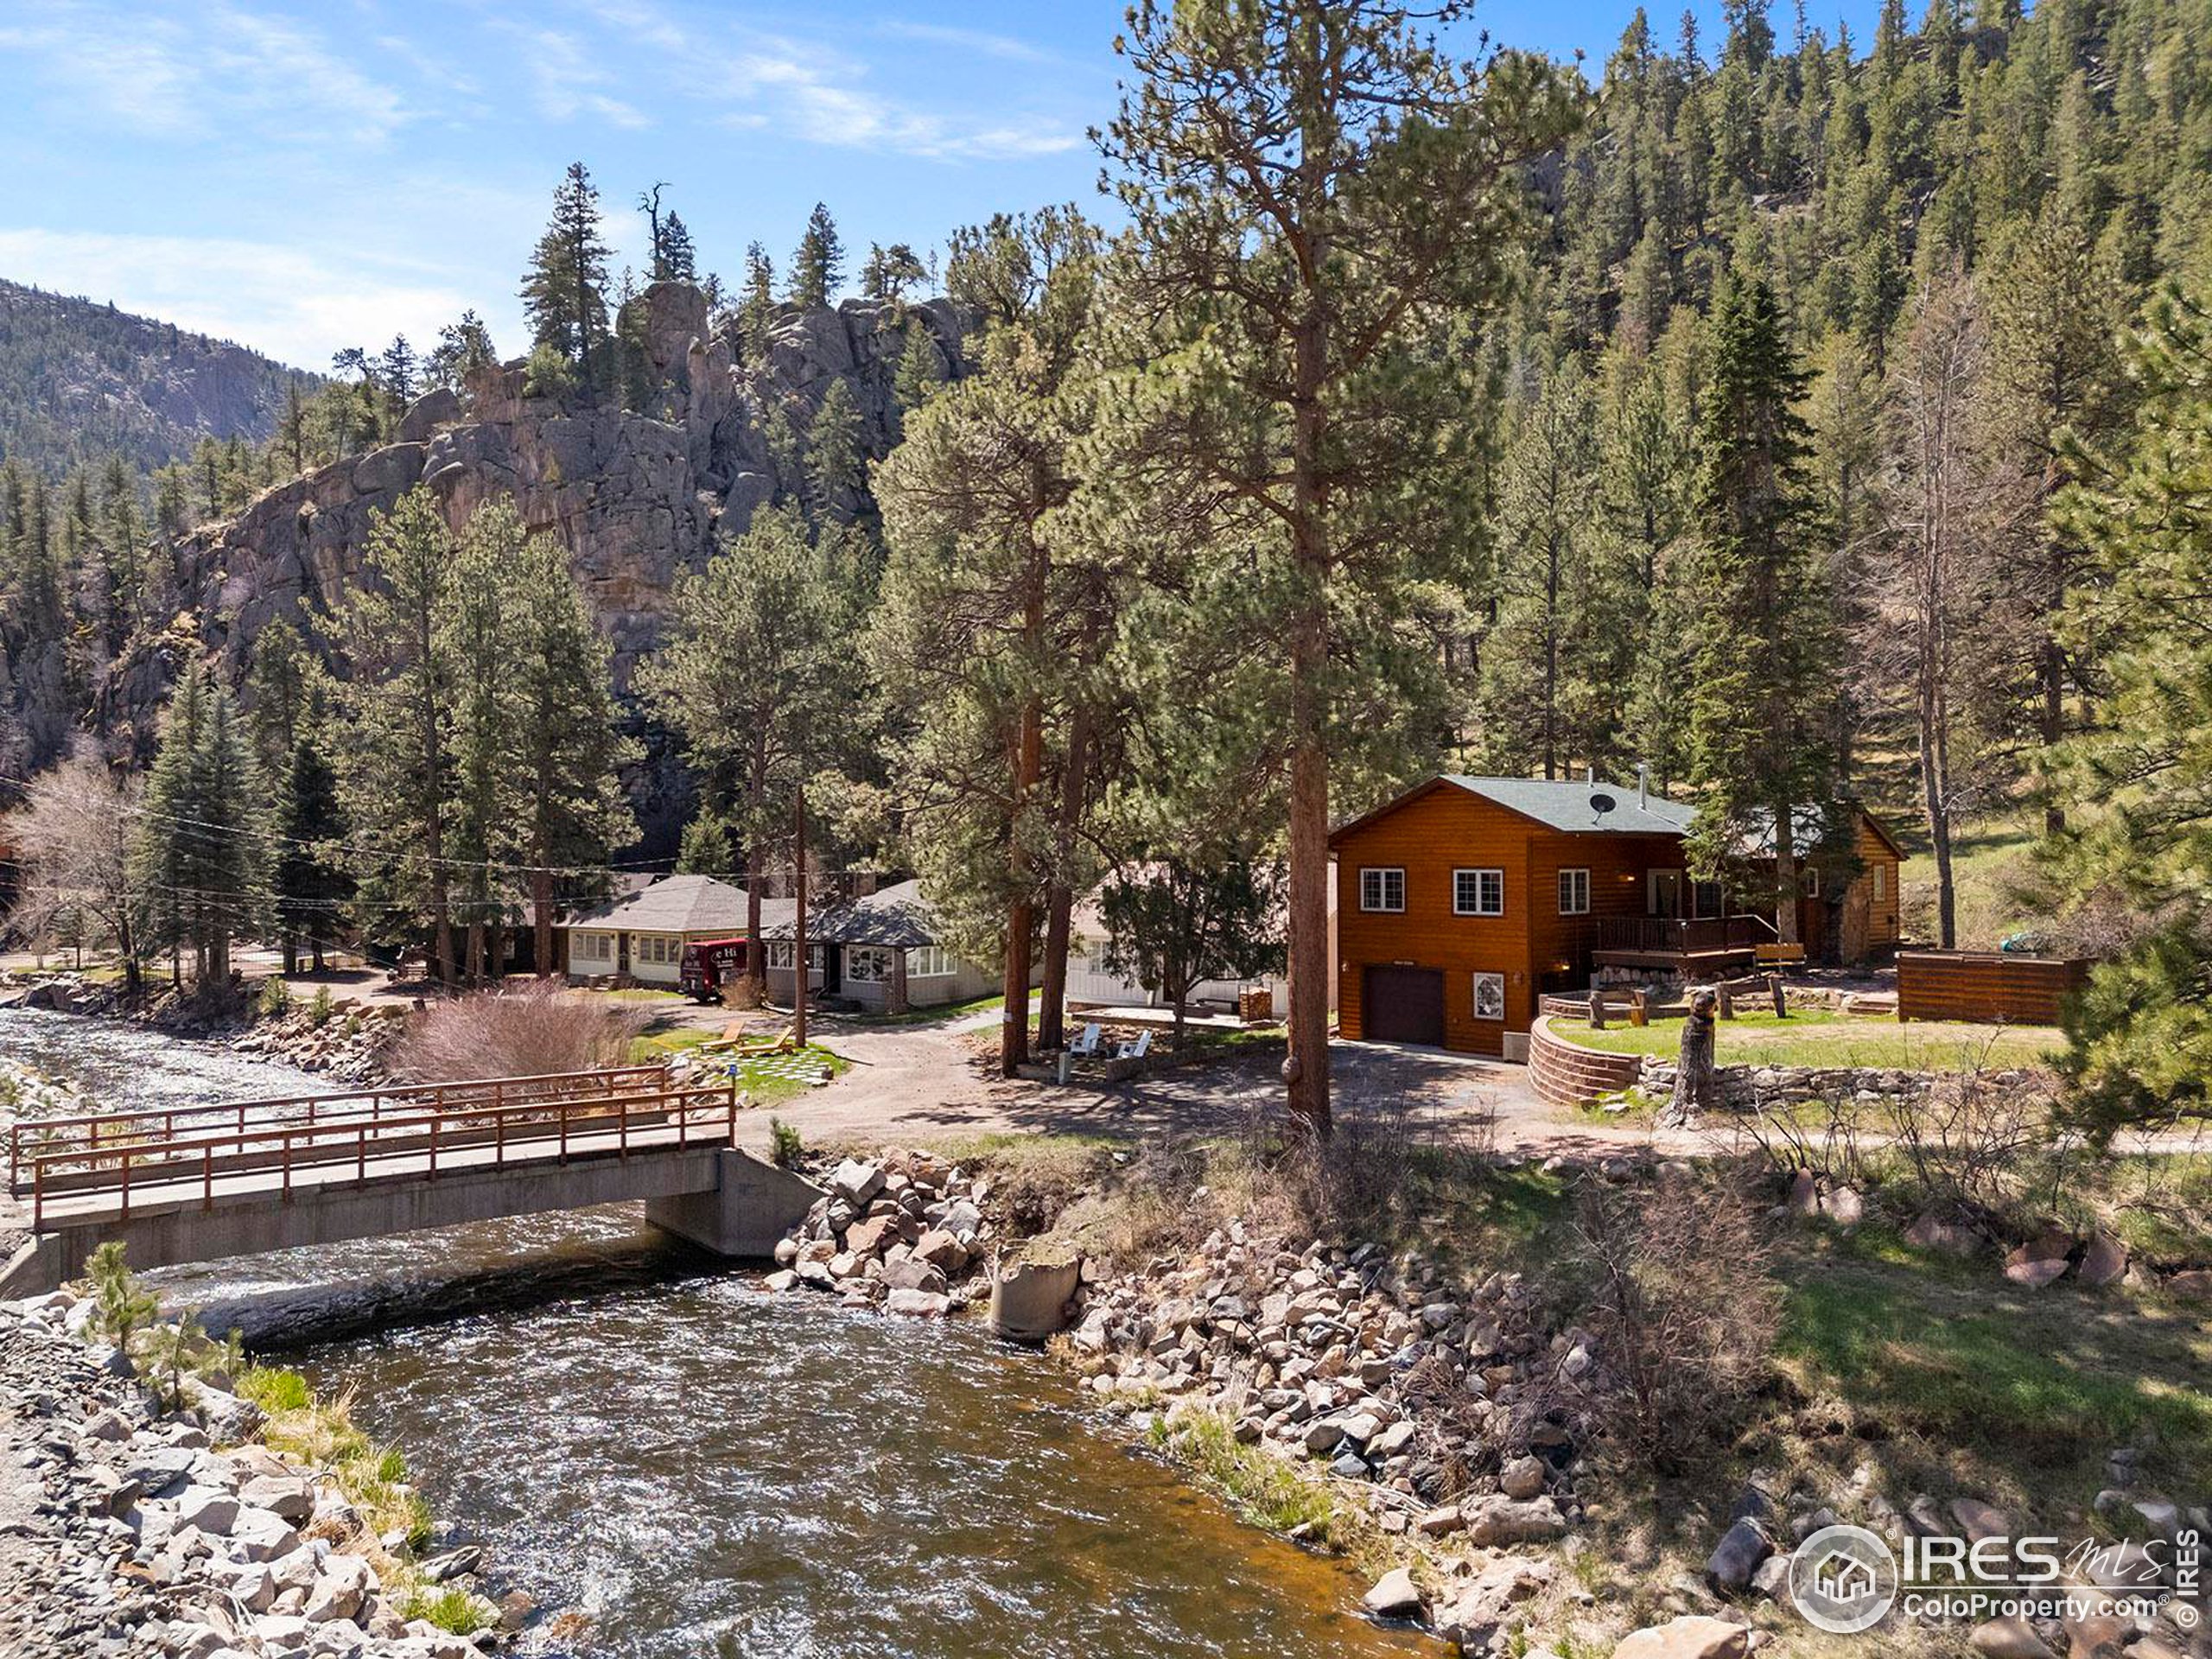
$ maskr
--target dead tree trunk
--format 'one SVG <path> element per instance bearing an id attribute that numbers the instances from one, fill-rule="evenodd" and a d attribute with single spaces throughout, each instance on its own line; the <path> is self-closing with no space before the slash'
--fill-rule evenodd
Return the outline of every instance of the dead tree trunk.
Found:
<path id="1" fill-rule="evenodd" d="M 1715 1039 L 1714 1015 L 1719 1001 L 1714 992 L 1702 989 L 1695 995 L 1683 1022 L 1674 1090 L 1664 1121 L 1670 1126 L 1683 1126 L 1694 1122 L 1698 1110 L 1713 1103 L 1716 1096 Z"/>

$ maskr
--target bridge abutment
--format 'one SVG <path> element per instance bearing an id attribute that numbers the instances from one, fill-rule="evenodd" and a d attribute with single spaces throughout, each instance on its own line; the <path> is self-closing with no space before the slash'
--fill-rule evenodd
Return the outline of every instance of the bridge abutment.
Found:
<path id="1" fill-rule="evenodd" d="M 825 1192 L 813 1182 L 741 1149 L 723 1148 L 716 1153 L 716 1185 L 713 1189 L 649 1199 L 645 1208 L 649 1224 L 721 1256 L 765 1259 Z"/>

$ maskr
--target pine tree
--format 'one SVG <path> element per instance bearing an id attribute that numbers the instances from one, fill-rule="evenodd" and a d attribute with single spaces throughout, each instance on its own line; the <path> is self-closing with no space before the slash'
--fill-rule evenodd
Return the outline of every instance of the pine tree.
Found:
<path id="1" fill-rule="evenodd" d="M 388 512 L 373 514 L 364 569 L 370 581 L 355 594 L 346 624 L 346 647 L 352 670 L 345 697 L 351 740 L 340 752 L 340 791 L 354 848 L 354 868 L 369 909 L 429 923 L 434 968 L 442 983 L 455 981 L 450 870 L 446 847 L 454 785 L 452 741 L 458 673 L 444 622 L 452 579 L 454 543 L 431 494 L 420 487 L 404 495 Z"/>
<path id="2" fill-rule="evenodd" d="M 605 368 L 610 251 L 599 230 L 599 196 L 582 162 L 572 162 L 556 193 L 551 220 L 537 246 L 521 291 L 536 346 L 550 349 L 575 365 L 579 384 L 588 391 L 596 388 Z"/>
<path id="3" fill-rule="evenodd" d="M 817 519 L 849 516 L 849 502 L 863 486 L 866 454 L 862 446 L 860 410 L 848 382 L 842 376 L 833 378 L 809 427 L 805 456 L 805 469 L 811 505 Z"/>
<path id="4" fill-rule="evenodd" d="M 521 852 L 518 821 L 524 801 L 512 760 L 517 719 L 516 694 L 505 658 L 513 632 L 510 583 L 524 536 L 510 502 L 497 500 L 479 507 L 461 530 L 437 607 L 438 649 L 452 668 L 449 833 L 443 848 L 454 872 L 455 918 L 465 931 L 463 973 L 469 984 L 481 986 L 500 962 L 499 927 L 506 912 L 508 877 Z"/>
<path id="5" fill-rule="evenodd" d="M 682 835 L 676 867 L 677 873 L 726 877 L 735 867 L 735 855 L 727 820 L 709 807 L 702 806 L 686 824 Z"/>
<path id="6" fill-rule="evenodd" d="M 836 226 L 825 206 L 818 201 L 810 215 L 805 231 L 792 257 L 786 302 L 804 310 L 827 307 L 842 276 L 842 252 Z"/>
<path id="7" fill-rule="evenodd" d="M 149 943 L 175 948 L 189 944 L 194 961 L 194 983 L 204 988 L 228 983 L 231 938 L 251 929 L 266 909 L 271 829 L 264 784 L 244 724 L 226 690 L 206 670 L 194 666 L 181 677 L 163 720 L 161 742 L 147 780 L 136 855 L 139 881 L 154 897 Z"/>
<path id="8" fill-rule="evenodd" d="M 603 868 L 615 849 L 633 840 L 637 830 L 619 776 L 641 756 L 639 746 L 622 734 L 613 693 L 609 646 L 599 632 L 557 538 L 543 535 L 524 537 L 506 565 L 512 592 L 510 634 L 502 656 L 513 696 L 511 770 L 523 802 L 518 817 L 521 858 L 529 873 L 536 969 L 542 975 L 552 972 L 556 901 L 595 897 L 605 891 L 603 880 L 584 873 Z M 480 508 L 475 518 L 502 510 L 486 531 L 507 543 L 519 530 L 508 503 Z"/>
<path id="9" fill-rule="evenodd" d="M 774 294 L 773 265 L 761 244 L 756 241 L 748 245 L 746 257 L 746 276 L 736 317 L 735 331 L 741 360 L 756 366 L 765 364 L 767 356 L 769 332 L 776 316 L 777 303 Z"/>
<path id="10" fill-rule="evenodd" d="M 1808 466 L 1810 435 L 1796 407 L 1808 379 L 1789 346 L 1778 302 L 1764 279 L 1734 279 L 1714 315 L 1712 377 L 1700 446 L 1703 458 L 1694 514 L 1696 607 L 1690 620 L 1695 671 L 1684 692 L 1700 809 L 1687 849 L 1701 880 L 1740 877 L 1748 864 L 1771 850 L 1777 934 L 1785 942 L 1796 941 L 1799 861 L 1846 822 L 1834 806 L 1840 789 L 1837 710 L 1842 663 Z"/>
<path id="11" fill-rule="evenodd" d="M 696 281 L 696 254 L 690 233 L 679 215 L 671 211 L 662 224 L 658 255 L 654 268 L 655 281 Z"/>
<path id="12" fill-rule="evenodd" d="M 746 849 L 749 950 L 747 974 L 757 983 L 765 976 L 760 908 L 772 849 L 782 841 L 798 790 L 835 747 L 837 733 L 855 706 L 849 692 L 848 610 L 796 509 L 775 506 L 760 509 L 744 535 L 713 556 L 703 571 L 678 579 L 667 641 L 654 658 L 639 668 L 639 687 L 658 715 L 681 735 L 709 806 L 728 800 L 731 829 Z"/>
<path id="13" fill-rule="evenodd" d="M 1103 146 L 1125 173 L 1120 193 L 1131 215 L 1133 302 L 1162 321 L 1135 425 L 1152 433 L 1160 469 L 1181 472 L 1192 495 L 1226 502 L 1277 527 L 1260 545 L 1282 609 L 1271 631 L 1288 691 L 1282 760 L 1289 772 L 1291 1054 L 1285 1069 L 1293 1116 L 1319 1136 L 1332 1128 L 1327 1041 L 1330 757 L 1344 728 L 1369 728 L 1377 687 L 1345 685 L 1332 636 L 1341 617 L 1374 604 L 1391 615 L 1398 582 L 1427 563 L 1440 568 L 1466 544 L 1453 520 L 1461 456 L 1447 452 L 1452 435 L 1470 433 L 1465 381 L 1429 329 L 1440 314 L 1485 312 L 1505 286 L 1496 253 L 1510 240 L 1520 161 L 1560 143 L 1571 123 L 1567 86 L 1541 60 L 1503 52 L 1478 68 L 1443 57 L 1419 37 L 1410 8 L 1382 1 L 1277 0 L 1205 12 L 1139 0 L 1123 46 L 1135 74 Z"/>
<path id="14" fill-rule="evenodd" d="M 893 379 L 899 432 L 903 432 L 905 417 L 924 406 L 944 380 L 944 369 L 938 348 L 927 326 L 918 321 L 911 321 L 905 326 L 905 342 Z"/>

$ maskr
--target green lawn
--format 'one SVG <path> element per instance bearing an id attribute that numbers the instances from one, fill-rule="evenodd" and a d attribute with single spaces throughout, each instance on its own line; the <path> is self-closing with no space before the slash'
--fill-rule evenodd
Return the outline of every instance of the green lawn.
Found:
<path id="1" fill-rule="evenodd" d="M 1958 1071 L 1980 1065 L 2003 1068 L 2042 1063 L 2063 1047 L 2063 1037 L 2056 1028 L 1939 1022 L 1901 1023 L 1891 1019 L 1849 1017 L 1821 1010 L 1805 1010 L 1780 1020 L 1770 1011 L 1747 1011 L 1719 1024 L 1715 1053 L 1719 1064 L 1891 1067 L 1927 1071 Z M 1656 1019 L 1646 1027 L 1612 1026 L 1599 1032 L 1559 1018 L 1551 1022 L 1554 1033 L 1579 1046 L 1610 1053 L 1675 1055 L 1681 1046 L 1681 1017 Z"/>
<path id="2" fill-rule="evenodd" d="M 1853 1236 L 1808 1235 L 1780 1263 L 1788 1298 L 1780 1356 L 1806 1390 L 1842 1400 L 1860 1418 L 1920 1444 L 1899 1448 L 1969 1483 L 1977 1478 L 2011 1478 L 2031 1500 L 2082 1503 L 2100 1483 L 2107 1451 L 2143 1440 L 2154 1445 L 2163 1486 L 2195 1491 L 2212 1471 L 2212 1395 L 2201 1384 L 2212 1371 L 2212 1327 L 2182 1304 L 2124 1287 L 2084 1288 L 2069 1280 L 2040 1292 L 2009 1285 L 1989 1261 L 1926 1257 L 1872 1226 Z"/>

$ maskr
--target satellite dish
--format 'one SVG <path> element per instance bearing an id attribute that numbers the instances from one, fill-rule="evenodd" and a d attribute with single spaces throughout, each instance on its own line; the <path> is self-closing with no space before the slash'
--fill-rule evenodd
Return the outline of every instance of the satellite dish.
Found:
<path id="1" fill-rule="evenodd" d="M 1605 791 L 1596 791 L 1590 796 L 1590 804 L 1595 814 L 1601 817 L 1617 808 L 1618 802 L 1612 795 Z"/>

